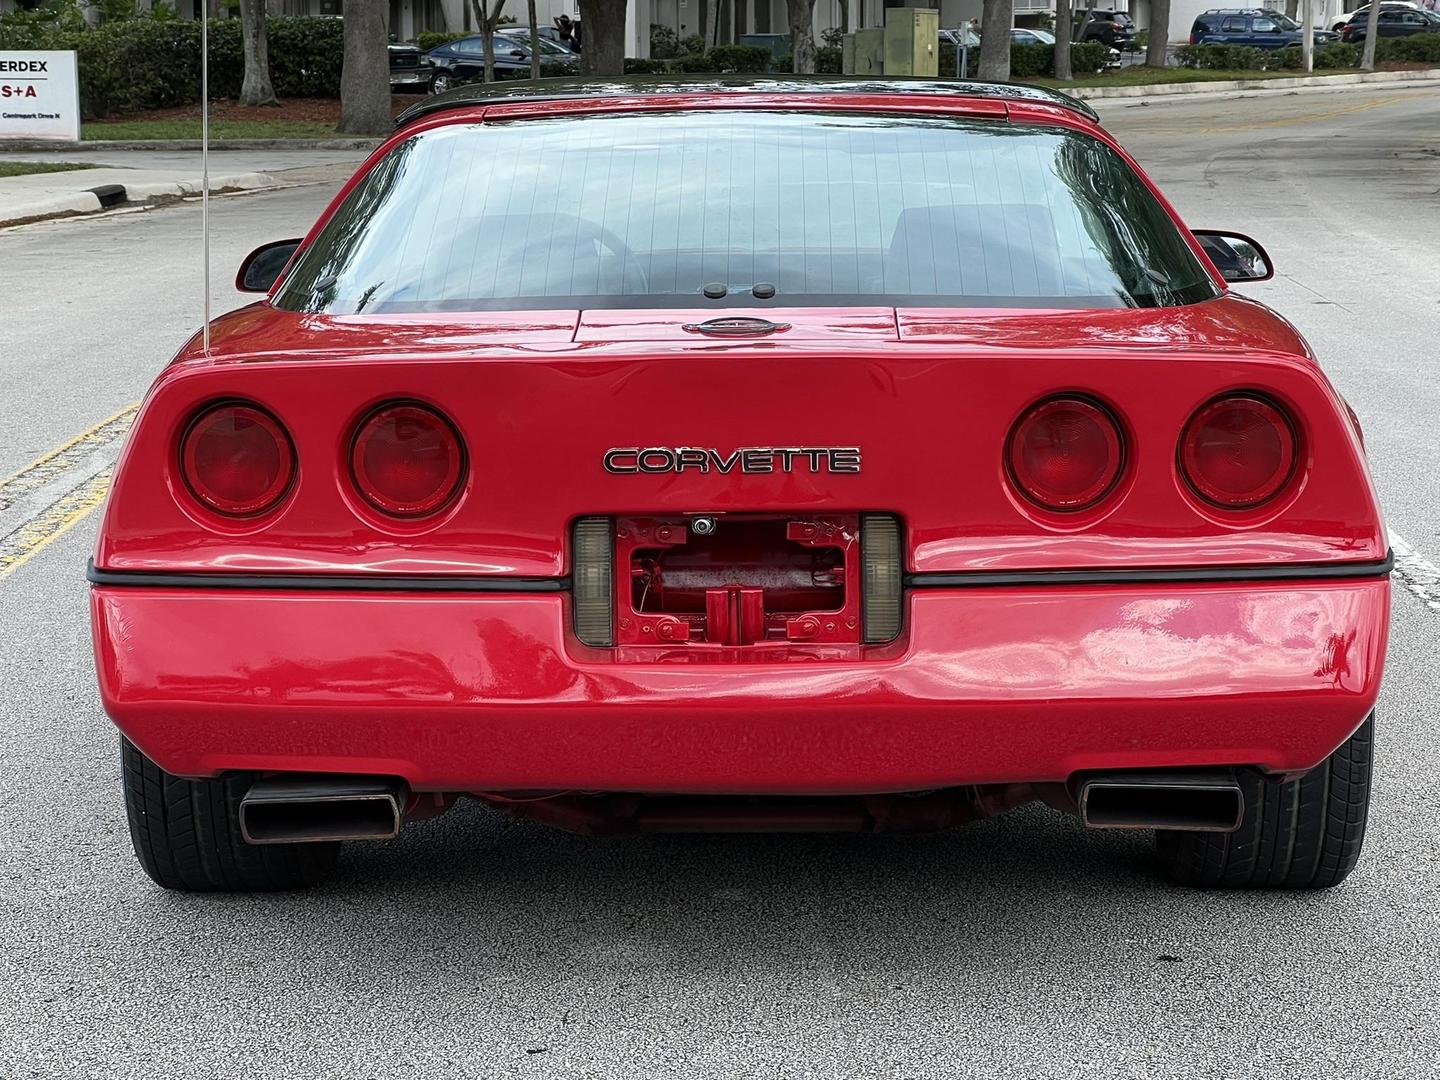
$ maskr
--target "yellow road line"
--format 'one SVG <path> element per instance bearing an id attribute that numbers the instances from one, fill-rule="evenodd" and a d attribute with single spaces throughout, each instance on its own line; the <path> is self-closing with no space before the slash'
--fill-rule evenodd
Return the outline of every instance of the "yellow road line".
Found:
<path id="1" fill-rule="evenodd" d="M 55 502 L 41 514 L 27 522 L 0 540 L 0 580 L 9 575 L 76 525 L 103 501 L 110 487 L 112 468 L 107 468 Z"/>
<path id="2" fill-rule="evenodd" d="M 121 438 L 128 432 L 138 409 L 139 403 L 132 403 L 113 415 L 87 429 L 60 446 L 42 455 L 20 470 L 0 482 L 0 512 L 9 507 L 22 497 L 44 486 L 85 460 L 94 452 Z"/>

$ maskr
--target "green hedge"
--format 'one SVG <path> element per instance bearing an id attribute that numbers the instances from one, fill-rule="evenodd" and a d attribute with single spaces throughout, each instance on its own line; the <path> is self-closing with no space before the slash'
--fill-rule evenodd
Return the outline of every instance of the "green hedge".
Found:
<path id="1" fill-rule="evenodd" d="M 1440 63 L 1440 33 L 1423 33 L 1406 37 L 1377 39 L 1377 61 L 1392 61 Z"/>
<path id="2" fill-rule="evenodd" d="M 1054 46 L 1034 44 L 1016 44 L 1011 46 L 1010 78 L 1017 80 L 1054 76 Z M 1097 42 L 1071 44 L 1072 73 L 1077 76 L 1096 74 L 1103 71 L 1109 57 L 1109 48 Z M 956 74 L 957 50 L 953 44 L 941 41 L 939 57 L 939 73 L 941 78 L 954 78 Z M 971 48 L 969 55 L 968 78 L 975 78 L 979 61 L 979 48 Z"/>
<path id="3" fill-rule="evenodd" d="M 670 70 L 670 60 L 663 58 L 625 58 L 624 63 L 624 75 L 642 75 L 667 74 Z"/>
<path id="4" fill-rule="evenodd" d="M 716 70 L 744 73 L 763 73 L 768 72 L 775 54 L 767 47 L 740 45 L 718 45 L 707 54 L 716 65 Z"/>
<path id="5" fill-rule="evenodd" d="M 1177 51 L 1178 62 L 1185 67 L 1218 70 L 1298 70 L 1303 66 L 1300 49 L 1296 47 L 1267 50 L 1238 46 L 1205 44 L 1180 47 Z M 1380 38 L 1377 43 L 1377 61 L 1440 63 L 1440 33 L 1428 33 L 1399 38 Z M 1363 45 L 1335 43 L 1315 49 L 1314 66 L 1319 69 L 1329 69 L 1358 66 L 1362 56 Z"/>
<path id="6" fill-rule="evenodd" d="M 1254 47 L 1216 44 L 1182 45 L 1176 52 L 1177 62 L 1183 67 L 1210 70 L 1262 70 L 1265 60 L 1265 51 Z"/>
<path id="7" fill-rule="evenodd" d="M 1313 66 L 1317 69 L 1332 69 L 1358 66 L 1361 59 L 1361 51 L 1358 46 L 1341 43 L 1333 43 L 1315 50 Z"/>
<path id="8" fill-rule="evenodd" d="M 427 31 L 417 35 L 416 43 L 420 50 L 425 53 L 456 40 L 473 35 L 473 32 L 449 32 Z"/>
<path id="9" fill-rule="evenodd" d="M 838 74 L 842 72 L 843 62 L 843 48 L 826 46 L 816 49 L 816 73 Z M 789 70 L 794 67 L 792 61 L 784 70 Z"/>
<path id="10" fill-rule="evenodd" d="M 76 51 L 79 68 L 82 117 L 91 119 L 196 103 L 200 94 L 200 28 L 196 22 L 137 20 L 115 22 L 84 30 L 41 30 L 6 27 L 0 33 L 0 49 L 35 48 Z M 338 97 L 343 53 L 342 22 L 337 18 L 273 17 L 268 20 L 271 74 L 278 97 Z M 211 96 L 218 98 L 237 97 L 243 78 L 243 58 L 239 19 L 213 21 L 209 30 Z"/>

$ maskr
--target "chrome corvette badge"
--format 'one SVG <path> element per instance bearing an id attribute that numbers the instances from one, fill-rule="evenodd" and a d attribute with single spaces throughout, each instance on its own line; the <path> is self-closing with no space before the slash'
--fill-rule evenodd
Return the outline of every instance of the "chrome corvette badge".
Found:
<path id="1" fill-rule="evenodd" d="M 715 448 L 680 447 L 610 448 L 603 457 L 605 471 L 617 474 L 698 472 L 728 474 L 734 472 L 745 474 L 809 472 L 816 473 L 855 474 L 861 471 L 862 457 L 859 447 L 762 447 L 738 448 L 725 453 Z"/>

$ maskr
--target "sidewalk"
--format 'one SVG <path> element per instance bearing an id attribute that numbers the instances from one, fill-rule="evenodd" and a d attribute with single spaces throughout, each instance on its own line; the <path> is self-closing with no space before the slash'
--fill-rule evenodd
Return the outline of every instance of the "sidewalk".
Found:
<path id="1" fill-rule="evenodd" d="M 1167 83 L 1147 85 L 1103 87 L 1077 87 L 1065 91 L 1075 97 L 1090 101 L 1125 99 L 1132 103 L 1143 101 L 1147 103 L 1203 97 L 1223 98 L 1256 97 L 1301 91 L 1331 90 L 1340 91 L 1359 85 L 1380 85 L 1397 89 L 1440 85 L 1440 68 L 1401 71 L 1359 72 L 1352 74 L 1292 77 L 1286 78 Z"/>
<path id="2" fill-rule="evenodd" d="M 198 194 L 201 187 L 201 166 L 199 152 L 178 150 L 94 150 L 88 148 L 69 150 L 0 151 L 0 161 L 81 162 L 98 167 L 0 178 L 0 227 L 42 219 L 89 213 L 120 205 L 140 204 Z M 213 151 L 210 160 L 210 184 L 212 192 L 247 191 L 315 183 L 338 183 L 347 178 L 364 156 L 363 150 L 283 150 L 235 151 Z"/>

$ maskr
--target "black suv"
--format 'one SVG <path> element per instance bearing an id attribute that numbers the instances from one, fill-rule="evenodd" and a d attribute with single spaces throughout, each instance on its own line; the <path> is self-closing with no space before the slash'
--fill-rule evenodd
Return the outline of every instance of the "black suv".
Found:
<path id="1" fill-rule="evenodd" d="M 1197 16 L 1192 27 L 1189 39 L 1190 44 L 1213 44 L 1247 46 L 1265 49 L 1273 49 L 1301 45 L 1304 30 L 1299 23 L 1278 11 L 1262 9 L 1210 9 Z M 1340 36 L 1330 30 L 1314 29 L 1313 39 L 1315 46 L 1337 42 Z"/>
<path id="2" fill-rule="evenodd" d="M 1076 40 L 1080 42 L 1099 41 L 1112 48 L 1128 51 L 1133 49 L 1136 31 L 1134 22 L 1128 12 L 1111 9 L 1092 9 L 1084 12 Z"/>

